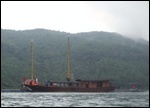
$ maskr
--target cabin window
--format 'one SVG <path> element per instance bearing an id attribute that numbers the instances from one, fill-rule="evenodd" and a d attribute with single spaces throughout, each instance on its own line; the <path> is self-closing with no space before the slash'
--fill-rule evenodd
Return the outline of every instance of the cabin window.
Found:
<path id="1" fill-rule="evenodd" d="M 82 87 L 82 84 L 80 82 L 79 87 Z"/>
<path id="2" fill-rule="evenodd" d="M 72 83 L 69 83 L 69 86 L 72 86 Z"/>
<path id="3" fill-rule="evenodd" d="M 102 87 L 102 82 L 100 82 L 100 87 Z"/>
<path id="4" fill-rule="evenodd" d="M 68 87 L 68 83 L 65 83 L 65 87 Z"/>
<path id="5" fill-rule="evenodd" d="M 60 83 L 57 83 L 57 86 L 60 87 L 61 86 Z"/>
<path id="6" fill-rule="evenodd" d="M 77 83 L 76 82 L 76 87 L 81 87 L 81 84 Z"/>
<path id="7" fill-rule="evenodd" d="M 100 82 L 97 82 L 97 87 L 100 87 Z"/>
<path id="8" fill-rule="evenodd" d="M 86 82 L 86 88 L 89 88 L 89 82 Z"/>
<path id="9" fill-rule="evenodd" d="M 73 86 L 74 87 L 78 87 L 79 86 L 78 83 L 74 83 Z"/>

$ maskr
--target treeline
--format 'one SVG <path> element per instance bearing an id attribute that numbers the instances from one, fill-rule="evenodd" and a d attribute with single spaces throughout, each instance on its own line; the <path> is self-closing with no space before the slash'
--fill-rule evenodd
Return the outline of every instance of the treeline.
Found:
<path id="1" fill-rule="evenodd" d="M 41 29 L 27 30 L 21 31 L 9 30 L 5 30 L 1 29 L 1 88 L 19 88 L 21 84 L 23 75 L 30 79 L 31 61 L 31 39 L 35 40 L 34 41 L 34 71 L 35 75 L 41 83 L 45 82 L 45 81 L 50 79 L 54 81 L 62 80 L 60 81 L 66 81 L 65 77 L 67 70 L 67 39 L 70 35 L 71 53 L 71 71 L 74 75 L 74 79 L 80 78 L 83 79 L 91 79 L 95 80 L 102 79 L 112 79 L 113 83 L 122 87 L 127 87 L 129 83 L 138 82 L 136 83 L 141 83 L 143 88 L 149 88 L 149 42 L 147 41 L 138 42 L 122 36 L 116 33 L 100 32 L 92 32 L 72 34 L 63 32 Z"/>

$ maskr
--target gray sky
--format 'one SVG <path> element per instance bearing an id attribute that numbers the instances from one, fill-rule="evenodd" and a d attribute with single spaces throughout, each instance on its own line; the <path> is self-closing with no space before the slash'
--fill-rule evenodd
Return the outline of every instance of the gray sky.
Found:
<path id="1" fill-rule="evenodd" d="M 8 29 L 23 30 L 28 29 L 43 28 L 52 30 L 56 30 L 73 33 L 83 32 L 96 31 L 118 32 L 118 33 L 129 36 L 130 37 L 141 37 L 149 41 L 149 1 L 93 1 L 59 1 L 35 1 L 37 2 L 31 1 L 1 1 L 1 28 L 4 29 Z"/>

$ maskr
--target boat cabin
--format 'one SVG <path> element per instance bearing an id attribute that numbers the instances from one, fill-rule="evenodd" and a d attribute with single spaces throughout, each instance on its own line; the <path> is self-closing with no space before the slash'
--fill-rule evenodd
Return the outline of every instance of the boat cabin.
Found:
<path id="1" fill-rule="evenodd" d="M 83 88 L 94 88 L 107 87 L 111 86 L 111 82 L 110 84 L 109 80 L 82 80 L 81 83 Z"/>
<path id="2" fill-rule="evenodd" d="M 79 80 L 81 81 L 72 82 L 68 81 L 70 82 L 52 82 L 53 84 L 52 83 L 53 88 L 54 86 L 59 87 L 74 87 L 89 88 L 94 88 L 109 87 L 113 85 L 108 81 L 110 80 Z"/>

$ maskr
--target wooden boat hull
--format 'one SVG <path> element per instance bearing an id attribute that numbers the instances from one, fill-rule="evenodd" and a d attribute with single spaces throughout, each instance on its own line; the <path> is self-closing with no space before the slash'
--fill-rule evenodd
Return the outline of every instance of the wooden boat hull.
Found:
<path id="1" fill-rule="evenodd" d="M 114 91 L 115 87 L 116 86 L 106 87 L 93 88 L 89 88 L 77 87 L 49 87 L 36 85 L 32 86 L 33 85 L 24 85 L 31 90 L 33 92 L 109 92 Z"/>

